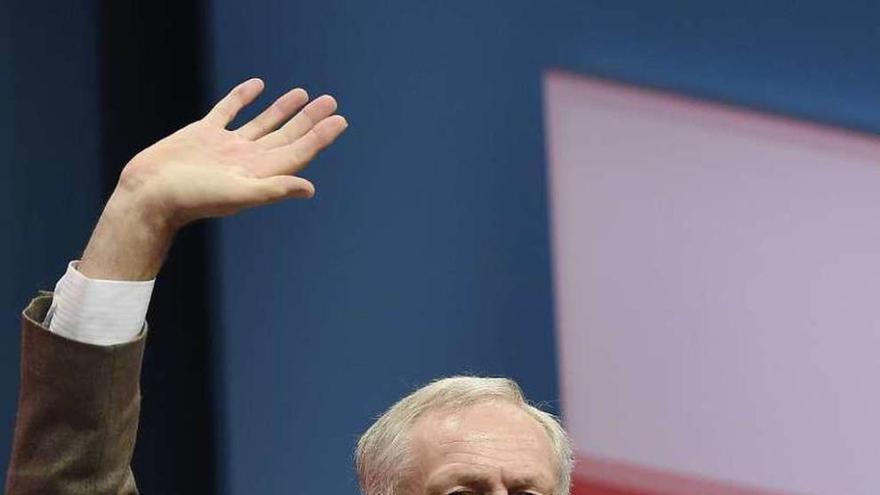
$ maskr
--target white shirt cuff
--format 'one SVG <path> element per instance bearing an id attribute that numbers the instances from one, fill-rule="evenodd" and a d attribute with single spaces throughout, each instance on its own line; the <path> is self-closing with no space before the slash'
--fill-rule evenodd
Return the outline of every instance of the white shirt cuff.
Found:
<path id="1" fill-rule="evenodd" d="M 71 261 L 66 272 L 56 285 L 52 304 L 43 323 L 53 332 L 73 340 L 89 344 L 107 346 L 135 341 L 144 329 L 146 316 L 155 280 L 143 281 L 122 281 L 91 279 L 80 273 L 76 268 L 78 261 Z"/>

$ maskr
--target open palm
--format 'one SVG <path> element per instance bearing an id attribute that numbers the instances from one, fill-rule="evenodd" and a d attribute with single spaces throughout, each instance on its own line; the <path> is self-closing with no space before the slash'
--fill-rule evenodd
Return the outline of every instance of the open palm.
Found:
<path id="1" fill-rule="evenodd" d="M 343 116 L 334 115 L 338 105 L 330 95 L 324 95 L 307 104 L 308 96 L 303 89 L 294 89 L 283 95 L 257 117 L 234 131 L 226 129 L 240 110 L 249 104 L 262 92 L 264 85 L 260 79 L 251 79 L 240 84 L 218 102 L 206 116 L 156 143 L 135 156 L 126 166 L 120 177 L 120 186 L 138 189 L 166 218 L 179 225 L 204 217 L 229 215 L 241 209 L 291 198 L 312 197 L 315 188 L 308 180 L 294 176 L 310 162 L 318 152 L 334 141 L 348 126 Z"/>

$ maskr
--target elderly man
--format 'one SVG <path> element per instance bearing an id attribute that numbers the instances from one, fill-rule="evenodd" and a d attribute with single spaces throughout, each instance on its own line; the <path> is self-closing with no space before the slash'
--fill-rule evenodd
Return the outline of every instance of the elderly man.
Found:
<path id="1" fill-rule="evenodd" d="M 261 80 L 252 79 L 237 86 L 204 117 L 139 153 L 127 164 L 79 262 L 72 262 L 54 291 L 35 298 L 23 313 L 21 392 L 12 457 L 6 484 L 6 495 L 37 495 L 136 494 L 137 488 L 129 466 L 136 437 L 140 397 L 138 384 L 146 331 L 145 316 L 153 283 L 176 232 L 187 223 L 203 218 L 230 215 L 242 209 L 293 198 L 310 198 L 315 186 L 295 174 L 345 130 L 348 122 L 336 113 L 336 101 L 326 94 L 310 102 L 302 88 L 289 91 L 253 120 L 232 131 L 226 129 L 238 113 L 264 89 Z M 552 416 L 529 405 L 514 381 L 498 378 L 456 377 L 433 382 L 394 404 L 363 436 L 357 444 L 357 470 L 364 495 L 459 495 L 494 494 L 568 495 L 573 452 L 563 429 Z"/>

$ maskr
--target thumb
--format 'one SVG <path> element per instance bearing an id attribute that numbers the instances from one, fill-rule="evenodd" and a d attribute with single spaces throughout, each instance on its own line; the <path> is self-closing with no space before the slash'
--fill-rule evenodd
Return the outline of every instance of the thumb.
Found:
<path id="1" fill-rule="evenodd" d="M 314 196 L 315 192 L 315 186 L 309 181 L 299 177 L 283 175 L 261 178 L 256 178 L 250 179 L 251 185 L 249 197 L 245 201 L 250 206 L 254 206 L 281 201 L 286 199 L 299 198 L 310 198 Z"/>

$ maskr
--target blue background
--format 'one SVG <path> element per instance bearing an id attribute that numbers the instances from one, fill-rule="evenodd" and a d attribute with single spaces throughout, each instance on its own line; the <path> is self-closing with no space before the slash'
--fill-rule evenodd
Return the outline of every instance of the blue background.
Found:
<path id="1" fill-rule="evenodd" d="M 0 468 L 5 473 L 13 432 L 19 375 L 19 317 L 22 309 L 39 288 L 51 290 L 70 259 L 78 258 L 98 216 L 102 201 L 100 163 L 100 117 L 98 113 L 96 31 L 92 20 L 96 11 L 91 1 L 73 1 L 59 4 L 49 16 L 37 5 L 17 2 L 0 2 L 0 151 L 0 314 L 0 416 Z"/>
<path id="2" fill-rule="evenodd" d="M 265 78 L 273 98 L 289 85 L 304 84 L 310 92 L 333 92 L 352 125 L 344 137 L 306 172 L 319 188 L 315 201 L 275 206 L 223 221 L 219 230 L 218 298 L 215 310 L 221 333 L 219 395 L 222 399 L 222 467 L 228 493 L 356 492 L 350 452 L 357 436 L 378 413 L 407 391 L 433 377 L 463 372 L 509 375 L 519 379 L 532 399 L 557 404 L 541 89 L 541 71 L 554 66 L 869 131 L 880 130 L 879 8 L 870 3 L 783 2 L 619 1 L 279 2 L 215 1 L 211 21 L 212 95 L 217 98 L 237 82 L 253 75 Z"/>
<path id="3" fill-rule="evenodd" d="M 213 100 L 241 79 L 256 75 L 266 78 L 272 97 L 294 84 L 337 95 L 352 127 L 306 174 L 319 186 L 315 200 L 274 206 L 220 222 L 214 239 L 213 300 L 210 310 L 218 340 L 214 354 L 219 473 L 224 493 L 356 493 L 350 453 L 358 434 L 394 399 L 433 377 L 463 372 L 514 375 L 533 399 L 557 406 L 540 73 L 550 67 L 597 75 L 872 132 L 880 132 L 880 7 L 875 2 L 629 1 L 465 2 L 250 1 L 206 1 L 207 90 Z M 0 184 L 0 323 L 8 330 L 0 334 L 0 444 L 10 445 L 18 380 L 18 314 L 35 290 L 52 287 L 68 260 L 78 256 L 103 202 L 99 150 L 102 139 L 97 47 L 100 41 L 95 2 L 76 1 L 46 9 L 20 1 L 0 2 L 0 147 L 4 172 Z M 1 450 L 0 467 L 5 466 L 9 451 Z"/>

